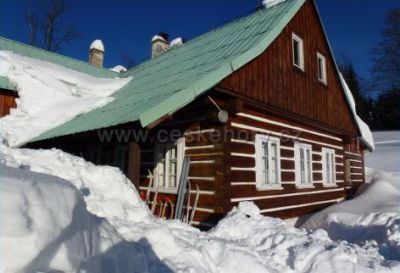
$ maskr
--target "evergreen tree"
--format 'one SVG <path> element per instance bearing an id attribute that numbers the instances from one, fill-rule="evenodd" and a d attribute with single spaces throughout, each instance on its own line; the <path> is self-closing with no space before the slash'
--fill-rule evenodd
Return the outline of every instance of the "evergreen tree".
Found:
<path id="1" fill-rule="evenodd" d="M 382 93 L 378 98 L 375 105 L 376 125 L 376 129 L 387 130 L 391 130 L 400 129 L 400 90 L 394 88 L 386 92 Z"/>

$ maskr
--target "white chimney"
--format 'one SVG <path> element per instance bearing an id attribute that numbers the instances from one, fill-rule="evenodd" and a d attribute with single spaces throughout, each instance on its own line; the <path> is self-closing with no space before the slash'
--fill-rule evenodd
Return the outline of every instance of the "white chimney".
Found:
<path id="1" fill-rule="evenodd" d="M 98 40 L 95 40 L 91 43 L 89 51 L 89 63 L 93 65 L 98 67 L 102 67 L 103 65 L 104 53 L 105 51 L 104 46 L 101 40 L 97 39 Z"/>
<path id="2" fill-rule="evenodd" d="M 151 50 L 152 58 L 156 57 L 169 50 L 170 46 L 168 40 L 168 34 L 164 33 L 159 33 L 161 34 L 156 35 L 152 38 L 151 45 Z"/>

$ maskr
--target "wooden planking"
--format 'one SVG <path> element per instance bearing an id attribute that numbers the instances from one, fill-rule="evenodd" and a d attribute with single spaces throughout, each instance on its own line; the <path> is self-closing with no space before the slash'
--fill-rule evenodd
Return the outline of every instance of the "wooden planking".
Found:
<path id="1" fill-rule="evenodd" d="M 11 109 L 16 107 L 16 99 L 17 97 L 15 93 L 13 92 L 8 91 L 4 90 L 0 90 L 0 117 L 2 117 L 9 114 Z"/>
<path id="2" fill-rule="evenodd" d="M 278 38 L 274 41 L 264 53 L 222 81 L 219 86 L 224 89 L 232 91 L 256 100 L 287 111 L 353 134 L 357 134 L 357 129 L 340 83 L 335 67 L 334 61 L 332 57 L 315 9 L 312 2 L 308 1 L 285 28 Z M 293 67 L 292 62 L 291 36 L 293 32 L 300 36 L 304 40 L 305 68 L 304 72 Z M 326 56 L 328 85 L 321 84 L 317 79 L 317 60 L 316 56 L 317 50 Z M 259 74 L 260 68 L 264 72 Z"/>

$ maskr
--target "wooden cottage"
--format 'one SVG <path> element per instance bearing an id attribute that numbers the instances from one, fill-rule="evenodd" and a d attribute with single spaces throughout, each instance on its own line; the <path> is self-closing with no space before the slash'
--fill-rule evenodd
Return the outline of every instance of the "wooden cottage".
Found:
<path id="1" fill-rule="evenodd" d="M 241 201 L 253 201 L 265 215 L 287 218 L 303 215 L 326 207 L 351 196 L 364 181 L 364 151 L 373 147 L 364 139 L 344 82 L 339 73 L 315 4 L 312 0 L 287 0 L 255 12 L 172 48 L 158 47 L 163 53 L 125 72 L 117 73 L 77 61 L 63 62 L 63 57 L 48 52 L 35 57 L 61 64 L 80 71 L 101 77 L 133 77 L 129 83 L 113 95 L 115 99 L 107 105 L 79 116 L 33 139 L 27 146 L 40 148 L 56 147 L 84 157 L 94 163 L 118 166 L 139 189 L 144 197 L 163 199 L 175 204 L 185 156 L 190 160 L 188 179 L 191 185 L 191 207 L 195 201 L 195 195 L 199 194 L 193 224 L 206 228 L 210 227 Z M 24 50 L 15 48 L 16 53 L 33 52 L 38 49 L 25 46 Z M 152 41 L 165 42 L 162 36 Z"/>

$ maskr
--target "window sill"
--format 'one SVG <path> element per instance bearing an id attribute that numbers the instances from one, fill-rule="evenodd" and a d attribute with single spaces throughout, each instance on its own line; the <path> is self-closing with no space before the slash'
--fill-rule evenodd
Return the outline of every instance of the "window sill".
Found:
<path id="1" fill-rule="evenodd" d="M 256 187 L 257 191 L 262 191 L 277 190 L 281 190 L 285 189 L 280 185 L 276 185 L 278 186 L 258 186 Z"/>
<path id="2" fill-rule="evenodd" d="M 328 86 L 327 82 L 322 81 L 322 80 L 319 79 L 317 80 L 319 85 L 327 89 L 328 87 Z"/>
<path id="3" fill-rule="evenodd" d="M 302 73 L 300 74 L 305 74 L 305 70 L 304 67 L 299 66 L 293 63 L 293 69 L 297 72 Z"/>
<path id="4" fill-rule="evenodd" d="M 323 187 L 326 188 L 338 188 L 338 185 L 335 183 L 329 183 L 331 184 L 327 183 L 323 183 Z"/>
<path id="5" fill-rule="evenodd" d="M 306 185 L 298 185 L 297 183 L 296 188 L 297 189 L 311 189 L 316 187 L 312 184 Z"/>

